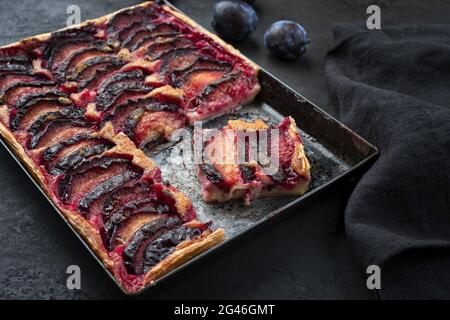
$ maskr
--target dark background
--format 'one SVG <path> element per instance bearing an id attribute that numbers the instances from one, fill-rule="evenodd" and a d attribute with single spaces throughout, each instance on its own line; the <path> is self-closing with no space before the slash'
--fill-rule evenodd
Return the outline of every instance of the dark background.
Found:
<path id="1" fill-rule="evenodd" d="M 335 191 L 315 202 L 297 214 L 276 224 L 269 229 L 197 268 L 194 272 L 152 294 L 143 297 L 188 299 L 241 298 L 307 299 L 318 298 L 341 299 L 376 298 L 365 286 L 366 279 L 363 267 L 359 265 L 346 239 L 342 220 L 346 199 L 352 190 L 348 188 Z M 122 294 L 50 206 L 7 153 L 3 150 L 0 162 L 0 298 L 122 298 Z M 389 24 L 449 23 L 450 1 L 342 0 L 257 0 L 255 7 L 261 21 L 256 32 L 248 41 L 236 45 L 245 54 L 327 111 L 333 114 L 333 106 L 329 104 L 323 74 L 325 53 L 333 46 L 332 26 L 337 23 L 366 19 L 367 5 L 376 4 L 381 6 L 382 26 Z M 32 35 L 55 30 L 65 26 L 67 5 L 80 5 L 83 20 L 100 16 L 141 1 L 85 0 L 35 0 L 11 1 L 1 0 L 0 5 L 0 44 L 4 45 Z M 270 57 L 263 45 L 263 33 L 271 23 L 281 19 L 290 19 L 302 23 L 311 37 L 311 44 L 304 58 L 296 62 L 282 62 Z M 209 29 L 213 2 L 209 0 L 172 0 L 174 4 Z M 66 288 L 66 267 L 72 264 L 80 265 L 82 274 L 82 291 L 71 291 Z"/>

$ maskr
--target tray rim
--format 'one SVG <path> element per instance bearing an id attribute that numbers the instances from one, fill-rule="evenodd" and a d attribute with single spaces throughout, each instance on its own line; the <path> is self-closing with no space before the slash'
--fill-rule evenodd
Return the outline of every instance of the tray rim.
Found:
<path id="1" fill-rule="evenodd" d="M 0 136 L 0 142 L 11 156 L 18 164 L 29 178 L 75 235 L 113 281 L 124 295 L 129 296 L 137 296 L 154 289 L 161 283 L 165 283 L 180 272 L 197 264 L 204 258 L 227 248 L 253 233 L 258 231 L 261 227 L 266 226 L 277 218 L 284 217 L 287 210 L 305 205 L 338 182 L 342 181 L 371 163 L 379 156 L 379 152 L 378 148 L 330 114 L 321 108 L 302 94 L 295 90 L 277 77 L 243 54 L 239 53 L 260 69 L 258 73 L 264 73 L 273 79 L 293 94 L 299 97 L 321 115 L 335 123 L 342 129 L 351 134 L 370 149 L 371 153 L 355 164 L 350 165 L 348 169 L 321 185 L 301 196 L 273 211 L 238 234 L 229 238 L 213 247 L 205 251 L 153 281 L 136 292 L 130 292 L 126 291 L 84 239 L 71 224 L 64 215 L 53 202 L 36 180 L 32 173 L 29 171 L 23 162 L 14 152 L 7 141 L 3 136 Z M 164 4 L 194 20 L 182 11 L 166 0 L 161 0 Z M 137 6 L 137 5 L 125 7 L 105 16 Z M 7 47 L 10 45 L 6 45 L 2 47 Z M 18 41 L 29 39 L 27 38 Z"/>

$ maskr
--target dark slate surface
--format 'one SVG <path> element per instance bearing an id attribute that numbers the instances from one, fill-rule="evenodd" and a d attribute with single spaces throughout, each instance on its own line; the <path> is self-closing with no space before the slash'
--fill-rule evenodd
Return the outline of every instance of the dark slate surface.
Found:
<path id="1" fill-rule="evenodd" d="M 297 214 L 276 224 L 269 229 L 210 261 L 183 278 L 144 298 L 338 298 L 373 298 L 372 293 L 365 289 L 365 276 L 345 238 L 342 220 L 342 213 L 349 189 L 325 196 Z M 122 294 L 32 184 L 10 156 L 3 151 L 0 162 L 0 298 L 88 298 L 123 298 Z M 308 0 L 299 1 L 289 0 L 257 0 L 256 8 L 260 18 L 260 25 L 256 33 L 247 42 L 237 45 L 244 53 L 331 113 L 323 78 L 324 54 L 334 45 L 330 27 L 335 23 L 364 19 L 367 5 L 375 3 L 382 4 L 382 23 L 447 23 L 448 1 L 430 1 Z M 82 20 L 99 16 L 140 1 L 86 0 L 18 0 L 0 2 L 0 44 L 6 44 L 34 34 L 51 31 L 65 26 L 67 6 L 73 4 L 81 6 Z M 292 19 L 301 22 L 311 35 L 312 43 L 304 59 L 289 63 L 277 61 L 266 53 L 262 41 L 264 30 L 273 22 L 280 19 Z M 180 0 L 172 2 L 209 29 L 213 1 Z M 66 267 L 73 264 L 79 265 L 82 273 L 82 288 L 79 292 L 66 289 Z"/>

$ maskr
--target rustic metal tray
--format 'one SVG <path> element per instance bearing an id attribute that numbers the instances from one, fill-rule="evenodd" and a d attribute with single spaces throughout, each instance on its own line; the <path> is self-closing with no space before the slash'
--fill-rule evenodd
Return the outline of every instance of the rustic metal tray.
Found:
<path id="1" fill-rule="evenodd" d="M 262 198 L 254 201 L 251 207 L 245 207 L 238 201 L 233 201 L 223 204 L 206 204 L 201 199 L 200 186 L 196 179 L 193 165 L 183 164 L 183 170 L 171 161 L 178 148 L 176 144 L 151 156 L 161 168 L 164 179 L 169 181 L 192 199 L 200 220 L 205 221 L 212 220 L 214 228 L 224 227 L 227 237 L 226 241 L 203 253 L 181 266 L 170 272 L 143 289 L 139 293 L 152 289 L 183 273 L 193 266 L 220 252 L 264 227 L 273 224 L 277 219 L 299 211 L 299 209 L 322 193 L 327 192 L 331 187 L 357 179 L 377 157 L 378 151 L 375 147 L 302 96 L 263 69 L 260 70 L 259 78 L 262 89 L 254 102 L 233 112 L 208 121 L 203 126 L 211 128 L 220 128 L 230 119 L 240 118 L 249 119 L 261 118 L 270 123 L 277 123 L 282 117 L 290 115 L 296 120 L 304 142 L 307 156 L 311 164 L 312 179 L 308 192 L 299 197 Z M 48 197 L 22 162 L 2 138 L 1 142 L 63 219 L 118 286 L 120 285 L 87 244 Z"/>

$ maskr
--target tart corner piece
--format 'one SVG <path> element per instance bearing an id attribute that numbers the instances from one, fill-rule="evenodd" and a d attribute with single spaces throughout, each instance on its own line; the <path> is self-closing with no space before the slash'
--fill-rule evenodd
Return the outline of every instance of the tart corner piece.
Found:
<path id="1" fill-rule="evenodd" d="M 260 67 L 243 55 L 235 48 L 191 19 L 180 12 L 167 5 L 162 5 L 163 10 L 185 25 L 191 30 L 191 34 L 197 39 L 196 46 L 201 52 L 202 57 L 187 70 L 191 73 L 183 74 L 191 82 L 184 92 L 185 96 L 185 107 L 187 118 L 189 124 L 211 118 L 233 110 L 252 101 L 261 90 L 258 78 Z M 208 64 L 208 60 L 222 62 L 217 65 Z M 183 79 L 179 77 L 176 86 L 183 85 Z M 197 90 L 197 84 L 201 86 L 201 90 Z"/>
<path id="2" fill-rule="evenodd" d="M 249 122 L 242 120 L 231 120 L 225 127 L 211 135 L 209 130 L 205 130 L 195 135 L 194 146 L 197 155 L 201 161 L 197 165 L 198 178 L 200 182 L 203 200 L 207 202 L 222 202 L 233 199 L 242 199 L 245 205 L 250 205 L 251 201 L 260 196 L 292 196 L 304 194 L 307 190 L 311 179 L 309 162 L 304 151 L 302 140 L 292 117 L 287 117 L 278 124 L 271 126 L 259 119 L 253 122 Z"/>

